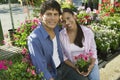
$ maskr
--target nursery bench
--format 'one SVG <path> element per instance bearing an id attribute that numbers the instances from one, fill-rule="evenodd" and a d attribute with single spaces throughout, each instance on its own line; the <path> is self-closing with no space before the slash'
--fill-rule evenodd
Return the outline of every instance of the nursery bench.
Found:
<path id="1" fill-rule="evenodd" d="M 18 47 L 13 46 L 9 46 L 3 45 L 4 46 L 0 46 L 0 59 L 4 59 L 8 58 L 14 54 L 22 52 L 20 51 L 22 50 Z M 98 59 L 99 68 L 105 67 L 106 64 L 116 56 L 119 54 L 116 54 L 112 56 L 109 56 L 109 60 L 106 61 L 101 59 Z"/>
<path id="2" fill-rule="evenodd" d="M 4 46 L 0 46 L 0 59 L 4 59 L 9 57 L 16 53 L 20 53 L 21 51 L 21 49 L 17 47 L 13 46 L 9 46 L 3 45 Z"/>

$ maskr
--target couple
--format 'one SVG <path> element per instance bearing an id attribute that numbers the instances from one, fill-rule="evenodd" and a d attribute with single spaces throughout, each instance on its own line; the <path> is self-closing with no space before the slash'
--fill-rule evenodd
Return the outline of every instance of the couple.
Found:
<path id="1" fill-rule="evenodd" d="M 60 18 L 61 10 L 60 6 L 58 2 L 54 0 L 50 0 L 43 2 L 40 8 L 40 16 L 42 20 L 38 27 L 29 35 L 28 40 L 28 47 L 30 55 L 32 62 L 36 69 L 36 73 L 38 73 L 43 72 L 45 80 L 99 80 L 99 71 L 97 61 L 96 47 L 94 39 L 94 35 L 92 31 L 90 29 L 83 26 L 80 26 L 76 21 L 75 16 L 71 10 L 66 8 L 67 9 L 63 9 L 62 16 L 63 21 L 62 21 L 65 26 L 64 27 L 61 31 L 61 28 L 57 25 L 58 23 Z M 69 57 L 77 46 L 78 49 L 84 47 L 85 50 L 83 51 L 89 52 L 89 50 L 93 51 L 94 54 L 92 58 L 92 62 L 88 69 L 88 72 L 86 73 L 82 72 L 81 74 L 78 70 L 74 65 L 72 62 L 71 58 Z"/>

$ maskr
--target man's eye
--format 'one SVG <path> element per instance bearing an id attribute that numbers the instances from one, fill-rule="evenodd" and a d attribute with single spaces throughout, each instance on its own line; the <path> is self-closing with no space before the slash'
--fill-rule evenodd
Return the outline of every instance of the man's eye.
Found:
<path id="1" fill-rule="evenodd" d="M 45 15 L 49 16 L 52 14 L 48 13 Z"/>
<path id="2" fill-rule="evenodd" d="M 58 16 L 60 14 L 55 14 L 53 15 Z"/>

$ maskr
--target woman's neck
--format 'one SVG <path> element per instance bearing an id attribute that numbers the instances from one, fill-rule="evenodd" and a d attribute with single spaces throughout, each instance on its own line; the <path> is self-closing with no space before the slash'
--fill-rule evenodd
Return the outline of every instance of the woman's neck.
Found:
<path id="1" fill-rule="evenodd" d="M 67 30 L 68 35 L 69 37 L 70 43 L 74 43 L 77 33 L 77 28 L 75 29 L 71 30 L 73 29 L 69 30 Z"/>
<path id="2" fill-rule="evenodd" d="M 67 33 L 69 34 L 73 33 L 77 33 L 77 25 L 75 25 L 74 28 L 70 29 L 67 29 Z"/>

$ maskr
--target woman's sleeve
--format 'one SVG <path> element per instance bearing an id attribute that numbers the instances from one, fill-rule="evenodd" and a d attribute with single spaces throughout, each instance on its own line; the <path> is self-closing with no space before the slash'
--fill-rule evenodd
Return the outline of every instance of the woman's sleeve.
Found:
<path id="1" fill-rule="evenodd" d="M 60 33 L 60 41 L 62 50 L 64 61 L 68 59 L 65 53 L 66 53 L 64 47 L 64 37 L 62 31 Z"/>
<path id="2" fill-rule="evenodd" d="M 94 36 L 94 34 L 91 29 L 91 38 L 90 49 L 93 53 L 93 58 L 97 59 L 95 58 L 97 58 L 97 53 L 96 44 Z"/>

